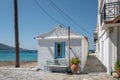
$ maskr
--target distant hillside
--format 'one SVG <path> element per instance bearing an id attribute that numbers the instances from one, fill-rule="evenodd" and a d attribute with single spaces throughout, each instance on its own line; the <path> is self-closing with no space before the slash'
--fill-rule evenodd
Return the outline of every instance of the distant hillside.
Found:
<path id="1" fill-rule="evenodd" d="M 15 48 L 2 43 L 0 43 L 0 50 L 4 50 L 11 51 L 15 51 Z M 19 49 L 22 51 L 31 51 L 26 49 L 21 48 Z"/>
<path id="2" fill-rule="evenodd" d="M 0 50 L 14 50 L 16 48 L 3 44 L 4 43 L 0 43 Z"/>

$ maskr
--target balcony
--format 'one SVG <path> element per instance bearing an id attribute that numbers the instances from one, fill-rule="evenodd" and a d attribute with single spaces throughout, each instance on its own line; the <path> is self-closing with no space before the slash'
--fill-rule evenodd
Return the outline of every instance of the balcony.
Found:
<path id="1" fill-rule="evenodd" d="M 98 33 L 94 32 L 93 36 L 94 38 L 94 42 L 95 44 L 98 39 Z"/>
<path id="2" fill-rule="evenodd" d="M 114 19 L 120 15 L 120 1 L 116 2 L 113 2 L 104 4 L 104 5 L 101 15 L 101 24 L 106 21 L 110 21 Z"/>

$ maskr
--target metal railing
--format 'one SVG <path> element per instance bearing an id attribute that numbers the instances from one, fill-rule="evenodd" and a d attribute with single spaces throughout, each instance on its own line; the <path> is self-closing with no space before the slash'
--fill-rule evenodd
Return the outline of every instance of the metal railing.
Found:
<path id="1" fill-rule="evenodd" d="M 104 5 L 101 15 L 101 25 L 104 21 L 108 21 L 111 20 L 120 15 L 120 1 L 116 2 L 112 2 L 104 4 Z"/>
<path id="2" fill-rule="evenodd" d="M 95 44 L 98 39 L 98 33 L 95 33 L 93 34 L 94 38 L 94 39 Z"/>

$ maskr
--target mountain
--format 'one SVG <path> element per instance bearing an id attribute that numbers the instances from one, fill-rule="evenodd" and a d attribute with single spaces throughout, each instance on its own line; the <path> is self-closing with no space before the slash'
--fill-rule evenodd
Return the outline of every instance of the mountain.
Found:
<path id="1" fill-rule="evenodd" d="M 16 48 L 3 44 L 4 43 L 0 43 L 0 50 L 14 50 Z"/>
<path id="2" fill-rule="evenodd" d="M 0 43 L 0 50 L 11 51 L 15 51 L 15 48 L 2 43 Z M 29 50 L 21 48 L 19 49 L 22 51 L 29 51 Z"/>

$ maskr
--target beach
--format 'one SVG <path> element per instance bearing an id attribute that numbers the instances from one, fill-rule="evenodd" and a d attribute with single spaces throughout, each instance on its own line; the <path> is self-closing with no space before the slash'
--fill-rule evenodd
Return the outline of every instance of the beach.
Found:
<path id="1" fill-rule="evenodd" d="M 37 62 L 33 61 L 32 62 L 30 61 L 23 61 L 21 62 L 20 63 L 20 67 L 23 68 L 29 68 L 36 67 L 37 66 Z M 3 61 L 5 62 L 1 61 L 0 62 L 0 67 L 5 67 L 14 68 L 15 66 L 15 62 L 11 62 Z"/>

